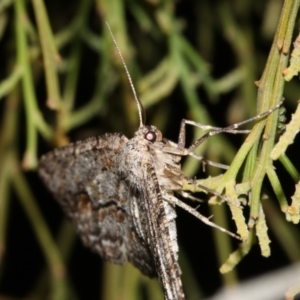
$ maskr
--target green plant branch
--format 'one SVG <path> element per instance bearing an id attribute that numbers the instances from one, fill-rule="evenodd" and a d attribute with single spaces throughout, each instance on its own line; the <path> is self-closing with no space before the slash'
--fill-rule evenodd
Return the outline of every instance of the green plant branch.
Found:
<path id="1" fill-rule="evenodd" d="M 99 53 L 101 52 L 101 48 L 103 45 L 103 40 L 102 36 L 93 32 L 89 29 L 88 28 L 84 28 L 82 31 L 81 38 L 84 43 L 91 49 L 97 53 Z"/>
<path id="2" fill-rule="evenodd" d="M 259 209 L 258 216 L 256 222 L 256 233 L 260 247 L 261 251 L 261 255 L 265 257 L 269 257 L 271 254 L 271 250 L 270 245 L 271 241 L 268 235 L 268 227 L 267 227 L 265 215 L 261 203 L 259 203 Z"/>
<path id="3" fill-rule="evenodd" d="M 243 70 L 247 75 L 241 84 L 240 88 L 242 93 L 243 101 L 246 107 L 245 110 L 248 114 L 248 115 L 252 116 L 255 112 L 253 99 L 255 98 L 255 89 L 253 83 L 255 80 L 254 76 L 255 72 L 254 67 L 255 65 L 253 44 L 251 31 L 249 27 L 244 25 L 243 27 L 235 21 L 232 13 L 229 1 L 222 1 L 218 7 L 218 13 L 220 21 L 220 25 L 224 33 L 225 38 L 228 40 L 238 60 L 238 64 Z"/>
<path id="4" fill-rule="evenodd" d="M 281 203 L 282 209 L 286 210 L 288 206 L 284 194 L 280 194 L 281 187 L 276 174 L 273 169 L 270 154 L 274 145 L 278 117 L 279 111 L 277 110 L 262 120 L 258 120 L 247 138 L 235 157 L 230 167 L 223 176 L 219 177 L 217 181 L 216 189 L 213 188 L 214 184 L 209 180 L 204 184 L 219 193 L 224 193 L 230 200 L 232 197 L 226 184 L 232 180 L 236 180 L 243 164 L 245 165 L 243 177 L 243 181 L 250 181 L 252 189 L 250 203 L 250 219 L 247 225 L 251 228 L 255 225 L 257 219 L 257 234 L 264 255 L 269 255 L 270 251 L 267 233 L 267 228 L 263 220 L 264 218 L 260 203 L 262 184 L 267 171 L 273 187 Z M 284 37 L 282 44 L 282 49 L 278 47 L 278 36 L 283 37 L 280 32 L 291 33 L 292 29 L 287 29 L 288 26 L 294 27 L 296 12 L 300 4 L 289 5 L 285 2 L 285 9 L 283 9 L 277 31 L 264 72 L 260 81 L 256 83 L 259 85 L 258 94 L 258 114 L 266 111 L 280 102 L 282 98 L 284 81 L 282 71 L 285 67 L 287 63 L 287 55 L 281 51 L 284 46 L 287 50 L 291 37 Z M 231 259 L 234 259 L 234 266 L 239 260 L 235 253 L 225 264 L 225 269 L 228 270 L 228 266 L 232 265 Z M 246 243 L 248 251 L 243 251 L 243 254 L 250 250 L 252 243 Z M 186 187 L 192 191 L 196 187 Z M 237 216 L 232 211 L 234 220 Z M 176 49 L 179 49 L 179 45 L 177 45 Z M 198 182 L 203 184 L 202 180 Z M 188 78 L 187 74 L 184 75 Z"/>
<path id="5" fill-rule="evenodd" d="M 232 215 L 232 219 L 233 219 L 236 225 L 237 230 L 235 231 L 238 233 L 242 240 L 246 240 L 248 238 L 249 232 L 248 228 L 245 221 L 245 217 L 243 213 L 243 208 L 240 204 L 240 201 L 239 196 L 241 196 L 238 191 L 236 183 L 234 180 L 231 180 L 226 183 L 226 194 L 229 199 L 230 199 L 230 203 L 228 203 L 228 205 Z"/>
<path id="6" fill-rule="evenodd" d="M 287 50 L 289 48 L 291 40 L 291 36 L 284 36 L 284 46 L 282 49 L 277 46 L 282 43 L 278 40 L 283 38 L 281 34 L 283 32 L 291 34 L 292 30 L 288 27 L 294 28 L 295 19 L 299 6 L 299 0 L 295 1 L 286 0 L 284 6 L 287 7 L 289 3 L 293 2 L 294 4 L 291 9 L 283 9 L 282 15 L 278 27 L 271 50 L 269 59 L 270 63 L 267 66 L 259 83 L 259 91 L 264 91 L 258 95 L 259 97 L 258 101 L 263 107 L 263 103 L 269 103 L 268 106 L 276 105 L 282 98 L 284 82 L 284 79 L 282 75 L 282 71 L 286 66 L 288 61 Z M 258 215 L 259 205 L 261 190 L 261 185 L 267 169 L 272 166 L 272 161 L 270 157 L 270 154 L 273 149 L 277 125 L 278 111 L 276 111 L 268 117 L 264 135 L 265 139 L 259 157 L 257 166 L 251 181 L 252 188 L 252 197 L 251 201 L 249 227 L 253 225 Z M 294 5 L 296 1 L 298 4 Z"/>
<path id="7" fill-rule="evenodd" d="M 118 294 L 120 282 L 122 275 L 122 267 L 117 265 L 111 264 L 106 262 L 105 264 L 104 262 L 103 275 L 104 280 L 103 283 L 102 295 L 101 299 L 103 299 L 118 300 L 120 295 Z"/>
<path id="8" fill-rule="evenodd" d="M 55 33 L 54 40 L 54 48 L 56 53 L 56 49 L 60 49 L 64 47 L 69 43 L 71 43 L 74 38 L 80 38 L 85 41 L 85 36 L 84 36 L 86 28 L 85 27 L 85 18 L 90 8 L 91 4 L 91 0 L 81 0 L 80 4 L 78 8 L 78 12 L 74 18 L 68 26 Z M 31 38 L 34 42 L 38 42 L 38 38 L 35 29 L 28 19 L 26 19 L 26 30 Z M 34 60 L 38 58 L 41 54 L 41 50 L 40 45 L 34 45 L 31 45 L 30 52 L 30 57 Z M 54 56 L 60 62 L 59 67 L 61 68 L 62 63 L 60 60 L 59 53 Z"/>
<path id="9" fill-rule="evenodd" d="M 41 48 L 43 56 L 47 90 L 47 106 L 52 109 L 57 110 L 61 110 L 61 98 L 56 69 L 57 63 L 60 59 L 60 57 L 56 49 L 55 43 L 48 17 L 44 4 L 42 0 L 32 0 L 33 6 L 38 28 L 39 35 L 39 39 L 41 44 Z"/>
<path id="10" fill-rule="evenodd" d="M 286 129 L 284 133 L 280 136 L 279 140 L 276 144 L 272 150 L 271 155 L 271 159 L 275 160 L 281 157 L 285 153 L 288 146 L 292 144 L 293 143 L 297 133 L 299 132 L 300 128 L 300 106 L 299 103 L 295 112 L 292 116 L 291 121 L 286 125 Z"/>
<path id="11" fill-rule="evenodd" d="M 5 31 L 8 25 L 8 18 L 9 20 L 8 14 L 4 12 L 5 13 L 0 13 L 0 42 L 4 36 Z"/>
<path id="12" fill-rule="evenodd" d="M 163 296 L 159 282 L 157 280 L 153 280 L 149 279 L 150 278 L 143 277 L 144 279 L 146 278 L 147 282 L 146 287 L 145 285 L 147 296 L 148 294 L 148 299 L 164 300 L 164 296 Z M 187 295 L 189 292 L 190 291 L 186 291 Z M 135 298 L 137 299 L 141 299 L 140 296 L 139 298 Z M 189 299 L 191 299 L 190 297 Z"/>
<path id="13" fill-rule="evenodd" d="M 257 155 L 259 147 L 259 143 L 254 143 L 249 152 L 247 158 L 243 172 L 242 181 L 243 182 L 250 182 L 251 178 L 255 168 L 255 166 L 257 162 Z"/>
<path id="14" fill-rule="evenodd" d="M 32 118 L 34 119 L 36 128 L 43 137 L 48 141 L 52 139 L 54 135 L 54 131 L 45 121 L 40 111 L 36 109 L 33 111 L 32 112 Z"/>
<path id="15" fill-rule="evenodd" d="M 191 64 L 196 70 L 197 72 L 197 76 L 199 73 L 200 80 L 209 97 L 212 98 L 219 94 L 218 93 L 216 89 L 214 87 L 214 79 L 211 77 L 209 67 L 208 65 L 200 55 L 200 54 L 196 52 L 194 48 L 190 45 L 188 41 L 180 35 L 178 35 L 178 39 L 180 39 L 181 48 L 182 52 L 182 55 L 188 63 L 189 60 Z"/>
<path id="16" fill-rule="evenodd" d="M 166 58 L 161 61 L 157 67 L 139 81 L 137 86 L 140 96 L 141 103 L 143 104 L 144 109 L 155 104 L 165 97 L 169 95 L 174 89 L 178 81 L 178 75 L 176 66 L 174 66 L 169 58 Z"/>
<path id="17" fill-rule="evenodd" d="M 220 94 L 229 92 L 240 85 L 242 81 L 246 79 L 247 73 L 244 67 L 238 67 L 237 68 L 231 71 L 222 77 L 218 79 L 213 82 L 213 90 L 214 90 L 216 94 Z"/>
<path id="18" fill-rule="evenodd" d="M 295 190 L 295 191 L 292 197 L 291 198 L 292 201 L 286 212 L 286 217 L 287 221 L 292 222 L 295 224 L 298 224 L 300 220 L 300 181 L 296 183 Z"/>
<path id="19" fill-rule="evenodd" d="M 251 207 L 251 218 L 255 219 L 258 215 L 259 207 L 259 202 L 261 191 L 261 187 L 267 166 L 271 164 L 269 157 L 271 151 L 274 144 L 274 139 L 277 123 L 278 112 L 274 111 L 268 118 L 268 123 L 264 120 L 257 123 L 237 154 L 230 167 L 223 176 L 221 185 L 218 190 L 222 192 L 225 183 L 231 179 L 235 179 L 239 171 L 242 164 L 245 160 L 251 148 L 258 149 L 259 137 L 261 136 L 264 125 L 266 124 L 265 133 L 265 138 L 259 158 L 259 162 L 254 169 L 253 165 L 257 159 L 254 150 L 251 154 L 247 165 L 246 177 L 251 179 L 251 184 L 253 188 L 252 192 Z M 276 43 L 273 43 L 269 58 L 263 76 L 259 83 L 259 91 L 258 95 L 259 113 L 265 111 L 276 104 L 281 100 L 283 87 L 283 79 L 281 73 L 282 70 L 287 61 L 287 57 L 283 54 L 279 53 Z M 281 30 L 279 25 L 279 30 Z"/>
<path id="20" fill-rule="evenodd" d="M 36 168 L 37 164 L 37 133 L 35 127 L 35 122 L 33 114 L 35 110 L 37 101 L 34 89 L 34 85 L 32 75 L 29 58 L 25 32 L 24 27 L 25 9 L 23 0 L 16 0 L 14 4 L 16 16 L 15 17 L 15 21 L 17 44 L 17 56 L 18 64 L 23 70 L 22 83 L 24 94 L 24 100 L 26 115 L 27 139 L 27 143 L 25 152 L 23 160 L 23 167 L 26 169 Z"/>
<path id="21" fill-rule="evenodd" d="M 296 184 L 299 181 L 300 177 L 300 175 L 298 171 L 287 156 L 284 154 L 279 157 L 279 160 L 284 167 L 290 175 Z"/>
<path id="22" fill-rule="evenodd" d="M 0 13 L 1 13 L 5 10 L 11 5 L 13 4 L 13 0 L 2 0 L 0 3 Z"/>
<path id="23" fill-rule="evenodd" d="M 78 81 L 79 75 L 80 66 L 82 51 L 82 47 L 79 41 L 76 41 L 73 46 L 71 52 L 70 57 L 68 61 L 68 70 L 66 78 L 66 82 L 64 87 L 63 96 L 63 101 L 65 110 L 70 111 L 72 111 L 74 104 L 76 92 L 77 89 L 76 89 Z"/>
<path id="24" fill-rule="evenodd" d="M 128 295 L 128 299 L 141 299 L 142 295 L 138 287 L 141 282 L 141 278 L 140 271 L 135 268 L 130 264 L 125 264 L 122 268 L 123 275 L 122 278 L 121 283 L 119 286 L 119 291 L 120 293 L 118 299 L 119 299 L 124 295 Z"/>
<path id="25" fill-rule="evenodd" d="M 62 223 L 58 234 L 56 238 L 56 243 L 60 253 L 63 259 L 66 264 L 70 261 L 70 258 L 75 241 L 78 237 L 76 235 L 74 228 L 69 220 L 64 219 Z M 49 274 L 48 269 L 44 268 L 39 277 L 35 285 L 30 294 L 27 298 L 35 300 L 34 299 L 38 300 L 41 298 L 47 298 L 49 295 L 49 291 L 48 293 L 49 288 L 47 283 L 49 282 Z M 79 297 L 77 296 L 74 288 L 66 277 L 67 283 L 67 289 L 68 295 L 64 298 L 66 299 L 79 300 Z"/>
<path id="26" fill-rule="evenodd" d="M 3 265 L 3 258 L 6 253 L 6 237 L 8 232 L 7 223 L 9 216 L 9 208 L 11 192 L 10 181 L 11 174 L 10 173 L 12 168 L 10 156 L 12 151 L 15 151 L 17 146 L 17 136 L 18 122 L 19 102 L 20 95 L 19 90 L 16 85 L 15 88 L 11 90 L 9 94 L 6 98 L 4 104 L 4 108 L 5 114 L 3 114 L 3 119 L 1 123 L 0 140 L 1 141 L 0 146 L 0 202 L 0 275 L 2 275 Z"/>
<path id="27" fill-rule="evenodd" d="M 291 224 L 287 223 L 283 216 L 275 205 L 271 199 L 266 199 L 262 201 L 262 202 L 267 219 L 270 227 L 275 235 L 277 240 L 281 245 L 287 255 L 291 261 L 296 262 L 300 260 L 300 255 L 299 251 L 300 245 L 299 240 L 295 238 L 298 234 L 298 230 L 293 226 Z"/>
<path id="28" fill-rule="evenodd" d="M 3 98 L 10 93 L 11 90 L 15 87 L 22 77 L 22 70 L 21 66 L 16 66 L 10 76 L 4 80 L 3 79 L 0 83 L 0 99 Z"/>
<path id="29" fill-rule="evenodd" d="M 124 4 L 126 4 L 121 0 L 115 0 L 109 1 L 97 0 L 96 3 L 103 14 L 103 18 L 110 26 L 116 41 L 129 70 L 137 70 L 137 65 L 133 58 L 133 51 L 131 42 L 127 32 L 126 20 Z M 119 75 L 120 73 L 120 83 L 122 90 L 122 94 L 124 117 L 128 125 L 128 129 L 135 128 L 138 120 L 137 114 L 131 112 L 136 111 L 136 105 L 133 99 L 132 91 L 128 83 L 128 79 L 121 61 L 119 58 L 111 37 L 107 29 L 106 28 L 103 32 L 104 41 L 106 50 L 111 55 L 107 56 L 110 66 L 116 67 Z M 114 10 L 114 14 L 110 13 Z"/>
<path id="30" fill-rule="evenodd" d="M 237 250 L 230 254 L 228 258 L 224 264 L 220 267 L 220 272 L 223 274 L 227 273 L 233 270 L 238 263 L 248 254 L 252 247 L 255 242 L 255 235 L 253 230 L 251 230 L 249 234 L 249 235 L 248 239 L 240 244 Z"/>
<path id="31" fill-rule="evenodd" d="M 218 258 L 218 263 L 219 265 L 225 261 L 232 251 L 232 248 L 230 238 L 228 235 L 224 234 L 218 230 L 212 230 L 216 247 L 217 254 Z M 215 219 L 218 220 L 218 225 L 224 228 L 228 228 L 228 219 L 226 216 L 225 206 L 214 205 L 210 206 L 210 210 Z M 230 272 L 223 275 L 222 278 L 224 286 L 230 286 L 236 284 L 238 280 L 238 275 L 235 269 Z"/>
<path id="32" fill-rule="evenodd" d="M 28 185 L 24 176 L 18 166 L 18 161 L 16 155 L 13 153 L 10 158 L 10 162 L 13 167 L 11 170 L 11 177 L 12 183 L 24 209 L 32 225 L 35 234 L 43 251 L 52 275 L 53 291 L 54 299 L 59 299 L 64 300 L 66 294 L 65 287 L 66 289 L 65 267 L 62 259 L 55 243 L 39 210 L 33 195 Z"/>
<path id="33" fill-rule="evenodd" d="M 170 57 L 173 65 L 177 67 L 178 69 L 177 73 L 179 74 L 179 81 L 182 87 L 185 98 L 188 105 L 190 114 L 192 119 L 205 124 L 212 124 L 209 119 L 209 115 L 205 107 L 201 103 L 196 93 L 195 87 L 192 82 L 191 77 L 190 71 L 183 57 L 182 57 L 180 40 L 178 37 L 178 33 L 174 30 L 169 36 L 169 41 Z M 185 174 L 189 175 L 193 172 L 199 167 L 193 162 L 192 163 L 192 159 L 188 159 L 185 163 L 183 167 Z M 197 128 L 193 126 L 193 135 L 198 138 L 201 131 Z M 201 149 L 203 154 L 208 146 L 208 143 L 205 143 Z"/>
<path id="34" fill-rule="evenodd" d="M 55 34 L 55 43 L 58 49 L 59 49 L 63 47 L 69 43 L 76 38 L 77 38 L 78 34 L 84 32 L 86 24 L 88 13 L 93 3 L 93 1 L 89 0 L 81 0 L 78 7 L 77 12 L 77 13 L 69 25 Z M 81 36 L 81 38 L 85 38 L 83 37 Z"/>
<path id="35" fill-rule="evenodd" d="M 68 115 L 68 118 L 63 119 L 63 127 L 68 130 L 75 128 L 83 124 L 88 120 L 99 113 L 104 110 L 105 106 L 105 101 L 106 97 L 115 85 L 115 81 L 113 76 L 110 76 L 109 71 L 111 66 L 110 59 L 111 52 L 107 42 L 105 42 L 107 38 L 111 39 L 111 36 L 107 35 L 107 33 L 104 29 L 102 43 L 100 48 L 101 60 L 98 64 L 97 69 L 97 77 L 96 82 L 101 82 L 101 84 L 98 84 L 95 89 L 92 97 L 87 104 L 73 112 Z"/>
<path id="36" fill-rule="evenodd" d="M 285 213 L 288 207 L 288 203 L 279 180 L 276 173 L 272 167 L 268 165 L 266 171 L 271 184 L 275 194 L 279 202 L 281 209 L 281 211 Z"/>
<path id="37" fill-rule="evenodd" d="M 286 0 L 283 9 L 287 11 L 283 13 L 283 20 L 282 22 L 287 24 L 287 26 L 282 28 L 279 32 L 277 39 L 277 44 L 280 51 L 281 49 L 283 54 L 288 54 L 290 50 L 291 41 L 292 41 L 293 34 L 295 23 L 299 8 L 299 1 L 297 0 L 291 1 L 293 0 Z M 282 49 L 281 47 L 282 44 Z"/>
<path id="38" fill-rule="evenodd" d="M 169 48 L 171 52 L 171 57 L 173 64 L 177 66 L 178 70 L 179 77 L 180 83 L 183 89 L 188 105 L 189 105 L 192 119 L 200 122 L 205 124 L 209 124 L 209 115 L 206 109 L 201 105 L 197 95 L 195 91 L 195 88 L 192 83 L 190 71 L 187 66 L 182 56 L 181 49 L 181 42 L 176 31 L 169 36 Z"/>
<path id="39" fill-rule="evenodd" d="M 67 131 L 75 128 L 83 124 L 88 120 L 100 112 L 104 106 L 105 96 L 111 88 L 113 81 L 107 77 L 107 64 L 104 59 L 103 63 L 99 63 L 98 80 L 101 84 L 97 86 L 97 88 L 92 98 L 88 102 L 87 104 L 73 112 L 68 115 L 68 117 L 62 120 L 63 124 L 62 127 Z"/>
<path id="40" fill-rule="evenodd" d="M 231 164 L 229 169 L 225 172 L 220 183 L 219 189 L 217 190 L 222 191 L 226 184 L 229 180 L 235 180 L 242 165 L 249 152 L 255 143 L 258 138 L 261 134 L 264 125 L 263 126 L 262 122 L 256 124 L 253 128 L 251 132 L 234 158 Z"/>
<path id="41" fill-rule="evenodd" d="M 26 132 L 27 130 L 26 148 L 23 160 L 23 165 L 24 169 L 34 169 L 37 165 L 37 129 L 41 132 L 43 136 L 49 139 L 53 136 L 53 131 L 45 122 L 42 117 L 37 105 L 37 101 L 35 91 L 28 46 L 27 43 L 27 39 L 25 30 L 26 26 L 25 25 L 27 18 L 23 0 L 17 0 L 14 4 L 16 14 L 15 15 L 15 21 L 17 57 L 17 64 L 16 68 L 22 69 L 21 79 L 24 101 L 26 116 Z"/>
<path id="42" fill-rule="evenodd" d="M 28 41 L 30 41 L 29 45 L 30 45 L 29 51 L 32 61 L 40 55 L 41 55 L 40 49 L 40 45 L 39 40 L 38 33 L 34 23 L 32 21 L 29 17 L 27 14 L 24 22 L 25 30 L 27 37 Z"/>
<path id="43" fill-rule="evenodd" d="M 268 118 L 270 121 L 266 124 L 264 136 L 265 136 L 262 148 L 258 158 L 256 158 L 257 162 L 253 171 L 251 178 L 252 193 L 250 207 L 250 216 L 249 225 L 250 227 L 254 225 L 255 221 L 258 217 L 259 213 L 259 205 L 260 201 L 262 184 L 264 179 L 267 167 L 272 166 L 272 162 L 269 157 L 269 156 L 274 144 L 275 134 L 277 123 L 278 112 L 273 112 Z M 268 124 L 272 125 L 271 131 L 268 131 Z M 256 143 L 259 141 L 257 138 Z M 258 150 L 258 145 L 256 145 L 256 146 Z M 254 162 L 252 157 L 252 162 Z"/>
<path id="44" fill-rule="evenodd" d="M 150 34 L 154 37 L 156 38 L 160 36 L 161 34 L 153 21 L 149 16 L 143 6 L 140 2 L 135 2 L 133 1 L 130 6 L 131 11 L 138 23 L 140 28 L 144 31 Z"/>

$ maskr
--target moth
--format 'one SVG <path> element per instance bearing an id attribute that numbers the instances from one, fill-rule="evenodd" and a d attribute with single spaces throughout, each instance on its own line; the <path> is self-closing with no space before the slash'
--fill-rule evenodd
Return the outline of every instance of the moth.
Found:
<path id="1" fill-rule="evenodd" d="M 231 132 L 236 133 L 237 124 L 231 126 L 224 129 L 216 128 L 203 136 L 189 147 L 185 149 L 185 124 L 200 125 L 192 121 L 182 120 L 178 144 L 164 138 L 161 132 L 154 126 L 145 125 L 145 120 L 143 108 L 138 98 L 123 58 L 114 38 L 113 39 L 128 77 L 138 109 L 140 125 L 133 138 L 129 139 L 121 133 L 108 133 L 100 136 L 88 138 L 54 150 L 41 157 L 38 170 L 40 177 L 62 207 L 65 213 L 73 222 L 81 239 L 85 245 L 100 255 L 105 260 L 119 264 L 129 261 L 143 273 L 151 277 L 158 276 L 162 286 L 165 300 L 185 300 L 181 278 L 181 271 L 178 262 L 178 246 L 175 220 L 176 216 L 175 206 L 180 206 L 206 223 L 219 228 L 201 215 L 196 210 L 179 200 L 176 196 L 181 194 L 187 196 L 182 191 L 184 176 L 181 170 L 180 163 L 182 156 L 193 155 L 193 150 L 207 138 L 212 135 L 222 132 Z M 271 112 L 271 110 L 259 116 L 260 118 Z M 214 127 L 202 125 L 208 130 Z"/>

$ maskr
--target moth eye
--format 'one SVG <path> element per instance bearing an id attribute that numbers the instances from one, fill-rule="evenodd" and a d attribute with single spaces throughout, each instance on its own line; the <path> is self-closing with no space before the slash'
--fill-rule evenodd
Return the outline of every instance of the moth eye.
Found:
<path id="1" fill-rule="evenodd" d="M 155 132 L 151 131 L 148 131 L 145 135 L 145 137 L 144 135 L 145 139 L 151 142 L 155 142 L 157 137 Z"/>

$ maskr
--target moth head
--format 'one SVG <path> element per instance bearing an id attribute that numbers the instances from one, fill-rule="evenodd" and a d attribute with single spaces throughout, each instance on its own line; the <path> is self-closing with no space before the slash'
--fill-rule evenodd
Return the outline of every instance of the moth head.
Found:
<path id="1" fill-rule="evenodd" d="M 145 139 L 149 141 L 154 143 L 156 141 L 157 137 L 156 133 L 153 131 L 149 130 L 149 132 L 148 130 L 144 136 Z"/>
<path id="2" fill-rule="evenodd" d="M 144 126 L 144 139 L 152 143 L 157 142 L 161 142 L 163 138 L 162 135 L 162 134 L 155 126 L 151 125 L 152 126 Z"/>
<path id="3" fill-rule="evenodd" d="M 136 131 L 135 136 L 137 136 L 141 139 L 142 137 L 145 141 L 146 140 L 151 143 L 160 142 L 163 140 L 162 134 L 155 126 L 151 125 L 152 126 L 144 126 L 140 128 Z"/>

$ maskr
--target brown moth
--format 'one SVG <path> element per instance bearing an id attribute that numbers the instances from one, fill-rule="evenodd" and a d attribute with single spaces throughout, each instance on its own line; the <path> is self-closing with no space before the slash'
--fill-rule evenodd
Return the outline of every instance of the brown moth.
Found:
<path id="1" fill-rule="evenodd" d="M 224 128 L 216 128 L 191 121 L 183 120 L 181 124 L 178 144 L 163 138 L 161 132 L 154 126 L 146 126 L 142 105 L 137 96 L 125 63 L 113 37 L 113 39 L 127 74 L 138 107 L 140 126 L 131 139 L 119 133 L 110 133 L 76 142 L 64 147 L 56 149 L 41 157 L 39 165 L 39 174 L 45 184 L 62 207 L 65 213 L 73 222 L 81 239 L 85 245 L 102 256 L 105 260 L 119 264 L 129 261 L 143 273 L 151 277 L 158 276 L 163 288 L 164 295 L 166 300 L 185 300 L 181 279 L 181 272 L 178 262 L 178 246 L 175 220 L 176 216 L 175 206 L 181 207 L 206 223 L 236 237 L 236 236 L 212 223 L 188 205 L 176 198 L 176 194 L 187 196 L 182 190 L 184 176 L 181 171 L 180 162 L 182 156 L 190 155 L 196 156 L 192 151 L 210 136 L 222 132 L 241 133 L 246 131 L 236 130 L 241 124 L 266 116 L 279 106 L 249 120 Z M 189 148 L 185 148 L 185 124 L 191 124 L 210 131 L 195 142 Z"/>

